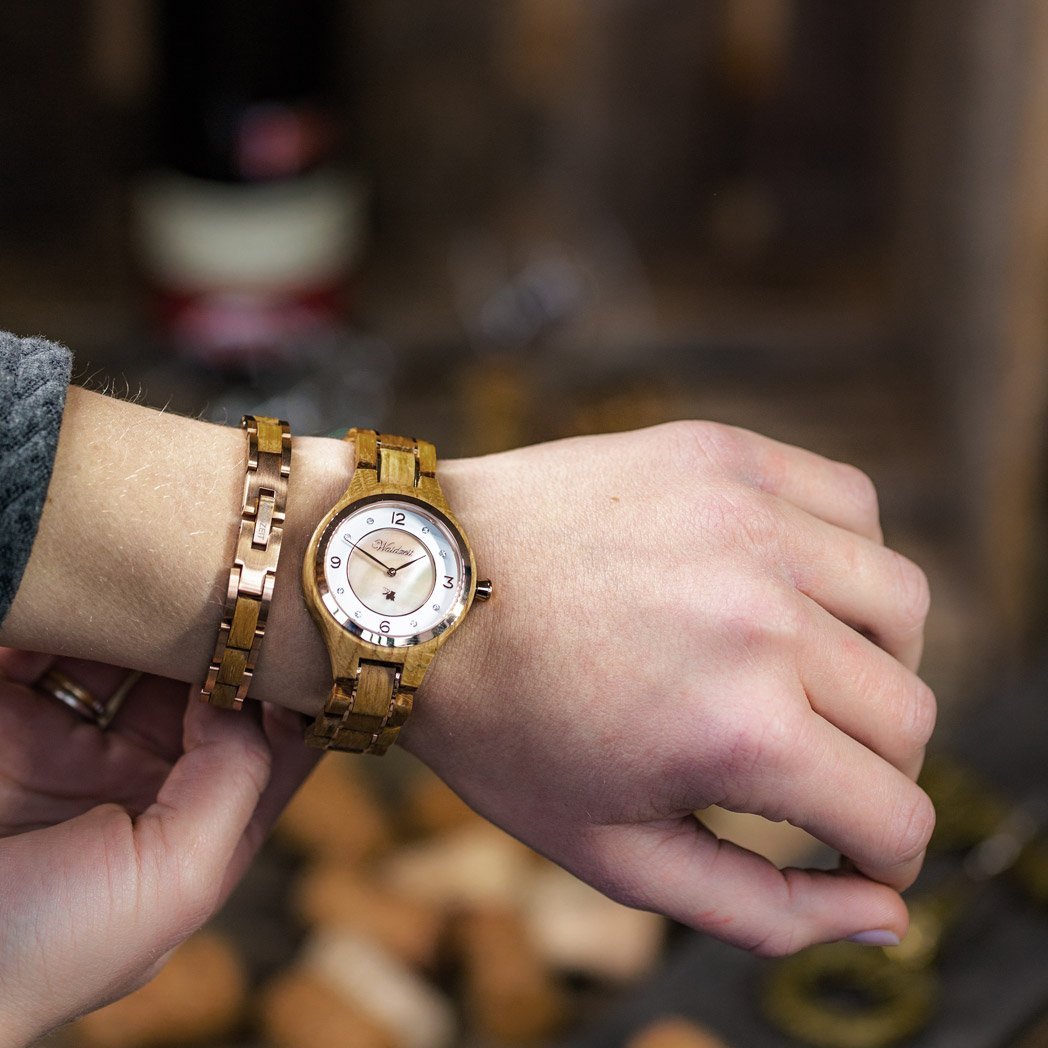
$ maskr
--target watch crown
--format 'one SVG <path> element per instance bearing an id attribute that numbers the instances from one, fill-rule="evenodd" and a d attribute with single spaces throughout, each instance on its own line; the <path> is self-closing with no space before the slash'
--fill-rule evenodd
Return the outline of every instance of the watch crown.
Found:
<path id="1" fill-rule="evenodd" d="M 493 582 L 489 579 L 486 579 L 477 581 L 474 597 L 475 600 L 484 602 L 491 599 L 493 592 Z"/>

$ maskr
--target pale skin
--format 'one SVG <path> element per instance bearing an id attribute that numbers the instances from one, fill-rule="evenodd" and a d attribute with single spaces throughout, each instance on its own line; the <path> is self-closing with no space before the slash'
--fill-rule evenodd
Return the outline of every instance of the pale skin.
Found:
<path id="1" fill-rule="evenodd" d="M 915 879 L 935 819 L 929 799 L 914 783 L 935 718 L 934 696 L 916 675 L 929 597 L 923 573 L 883 545 L 874 486 L 854 468 L 729 427 L 705 423 L 675 423 L 638 432 L 552 443 L 489 457 L 440 463 L 438 478 L 474 546 L 480 575 L 495 580 L 495 599 L 474 609 L 435 661 L 401 740 L 481 813 L 613 897 L 669 916 L 761 955 L 781 955 L 815 942 L 860 935 L 886 941 L 905 932 L 908 914 L 899 893 Z M 49 498 L 23 584 L 0 633 L 2 644 L 132 667 L 184 682 L 203 679 L 220 618 L 244 473 L 245 443 L 240 430 L 172 416 L 71 388 Z M 282 566 L 251 696 L 315 714 L 331 685 L 326 651 L 302 601 L 298 576 L 312 528 L 347 487 L 353 449 L 336 440 L 295 438 Z M 778 870 L 764 859 L 713 838 L 690 813 L 711 804 L 795 822 L 848 858 L 838 871 Z"/>
<path id="2" fill-rule="evenodd" d="M 246 717 L 233 719 L 195 700 L 187 704 L 187 685 L 162 678 L 143 678 L 105 734 L 30 687 L 52 660 L 51 656 L 0 649 L 0 926 L 0 1042 L 5 1048 L 29 1044 L 59 1024 L 124 995 L 154 975 L 169 952 L 212 915 L 234 887 L 286 803 L 314 765 L 317 754 L 302 747 L 298 719 L 279 707 L 254 705 Z M 113 667 L 63 660 L 63 667 L 85 685 L 105 695 L 124 674 Z"/>

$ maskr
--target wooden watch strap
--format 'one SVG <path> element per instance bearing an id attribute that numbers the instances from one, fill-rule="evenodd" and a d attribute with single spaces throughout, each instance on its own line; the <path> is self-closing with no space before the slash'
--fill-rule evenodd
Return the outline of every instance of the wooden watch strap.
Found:
<path id="1" fill-rule="evenodd" d="M 345 675 L 337 677 L 325 706 L 305 735 L 306 744 L 321 748 L 382 755 L 394 743 L 412 708 L 414 693 L 429 662 L 428 658 L 419 659 L 411 648 L 397 656 L 391 651 L 387 659 L 355 657 L 352 666 L 340 668 Z M 401 489 L 405 494 L 439 492 L 435 478 L 436 452 L 433 443 L 369 430 L 350 429 L 344 438 L 355 443 L 355 481 L 366 489 L 380 484 Z"/>
<path id="2" fill-rule="evenodd" d="M 305 741 L 312 746 L 343 751 L 381 755 L 394 743 L 412 708 L 414 689 L 401 687 L 403 667 L 394 663 L 360 659 L 353 678 L 337 678 L 323 710 L 306 733 Z"/>

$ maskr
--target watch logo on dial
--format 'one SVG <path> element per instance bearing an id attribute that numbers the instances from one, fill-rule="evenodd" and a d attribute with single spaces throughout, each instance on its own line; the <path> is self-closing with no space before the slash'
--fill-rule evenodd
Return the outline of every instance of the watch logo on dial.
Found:
<path id="1" fill-rule="evenodd" d="M 376 539 L 372 544 L 372 548 L 376 551 L 401 556 L 413 556 L 415 553 L 415 548 L 405 548 L 398 546 L 395 542 Z"/>

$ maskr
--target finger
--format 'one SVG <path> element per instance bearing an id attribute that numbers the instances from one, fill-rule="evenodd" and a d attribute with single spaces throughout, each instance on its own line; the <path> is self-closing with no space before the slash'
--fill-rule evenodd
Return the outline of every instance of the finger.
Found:
<path id="1" fill-rule="evenodd" d="M 56 669 L 67 675 L 76 683 L 86 688 L 96 696 L 103 699 L 117 687 L 130 671 L 107 664 L 81 659 L 58 657 L 41 653 L 7 648 L 0 650 L 0 672 L 8 679 L 32 686 L 50 669 Z"/>
<path id="2" fill-rule="evenodd" d="M 273 756 L 273 765 L 269 783 L 254 815 L 253 822 L 268 831 L 279 817 L 287 803 L 312 771 L 325 752 L 305 745 L 303 739 L 304 729 L 307 719 L 297 711 L 263 703 L 264 728 Z"/>
<path id="3" fill-rule="evenodd" d="M 184 684 L 154 676 L 144 676 L 131 690 L 110 724 L 105 730 L 108 737 L 120 736 L 171 763 L 181 755 L 181 726 L 184 710 Z M 0 649 L 0 674 L 32 688 L 47 670 L 57 669 L 104 703 L 126 679 L 129 671 L 123 668 L 81 659 L 56 658 L 48 655 L 12 649 Z M 72 727 L 87 723 L 94 731 L 99 729 L 74 712 L 57 705 L 67 726 Z M 56 702 L 45 695 L 43 702 Z"/>
<path id="4" fill-rule="evenodd" d="M 242 837 L 269 782 L 271 763 L 269 747 L 255 717 L 217 709 L 197 700 L 195 686 L 190 691 L 184 722 L 184 754 L 173 766 L 154 803 L 136 820 L 135 831 L 139 852 L 151 861 L 143 867 L 162 882 L 152 886 L 166 896 L 171 908 L 168 914 L 183 935 L 211 914 L 220 900 L 228 869 Z"/>
<path id="5" fill-rule="evenodd" d="M 902 891 L 912 884 L 920 870 L 936 817 L 929 798 L 909 777 L 818 715 L 807 714 L 792 723 L 774 736 L 768 731 L 755 743 L 747 765 L 760 771 L 760 785 L 745 784 L 738 796 L 721 799 L 722 806 L 787 821 L 802 828 L 852 861 L 863 875 Z"/>
<path id="6" fill-rule="evenodd" d="M 30 686 L 56 662 L 55 656 L 13 648 L 0 648 L 0 675 L 10 680 Z"/>
<path id="7" fill-rule="evenodd" d="M 108 736 L 118 736 L 172 763 L 182 755 L 182 725 L 185 709 L 185 683 L 158 676 L 143 675 L 131 688 L 105 731 Z M 61 658 L 53 666 L 87 689 L 105 705 L 113 694 L 123 685 L 131 671 L 124 668 L 85 660 Z"/>
<path id="8" fill-rule="evenodd" d="M 109 736 L 118 736 L 131 744 L 158 755 L 172 764 L 181 756 L 183 749 L 181 728 L 185 710 L 185 686 L 183 682 L 146 674 L 132 686 L 106 731 Z M 107 698 L 126 680 L 127 671 L 120 670 L 113 685 L 100 693 Z"/>
<path id="9" fill-rule="evenodd" d="M 23 832 L 75 817 L 92 808 L 102 797 L 133 811 L 140 811 L 154 799 L 171 763 L 149 752 L 131 751 L 120 741 L 99 730 L 97 726 L 74 713 L 55 698 L 11 678 L 17 675 L 32 682 L 53 660 L 49 657 L 20 652 L 13 659 L 9 650 L 3 653 L 3 661 L 12 674 L 0 682 L 0 835 Z"/>
<path id="10" fill-rule="evenodd" d="M 840 620 L 868 637 L 914 673 L 919 665 L 923 646 L 923 632 L 930 604 L 930 596 L 927 578 L 918 566 L 898 553 L 832 525 L 787 510 L 782 533 L 789 536 L 791 582 L 800 590 Z"/>
<path id="11" fill-rule="evenodd" d="M 762 857 L 716 837 L 691 816 L 669 822 L 609 827 L 588 843 L 592 852 L 575 872 L 628 905 L 659 912 L 679 922 L 763 956 L 783 956 L 813 944 L 875 933 L 901 939 L 909 925 L 906 907 L 896 891 L 853 872 L 792 869 L 780 870 Z"/>
<path id="12" fill-rule="evenodd" d="M 223 898 L 237 883 L 294 793 L 303 783 L 323 755 L 323 751 L 307 746 L 303 743 L 303 717 L 296 712 L 267 703 L 262 703 L 262 724 L 272 755 L 272 765 L 268 784 L 263 792 L 227 871 L 223 892 Z"/>
<path id="13" fill-rule="evenodd" d="M 920 770 L 925 749 L 935 726 L 936 704 L 933 692 L 917 675 L 873 643 L 839 621 L 811 600 L 807 603 L 812 625 L 805 630 L 799 655 L 798 673 L 813 710 L 833 725 L 871 749 L 915 780 Z"/>
<path id="14" fill-rule="evenodd" d="M 134 849 L 131 845 L 130 819 L 122 808 L 109 804 L 92 808 L 58 824 L 22 833 L 0 843 L 0 875 L 6 888 L 0 895 L 0 920 L 4 929 L 4 973 L 0 995 L 5 1006 L 18 1001 L 20 981 L 24 1007 L 11 1011 L 0 1006 L 4 1019 L 18 1017 L 34 1035 L 17 1038 L 5 1025 L 4 1044 L 27 1044 L 49 1030 L 117 995 L 128 973 L 148 950 L 149 919 L 136 920 L 131 911 L 135 910 Z M 63 988 L 60 993 L 40 993 L 40 984 L 52 981 Z"/>
<path id="15" fill-rule="evenodd" d="M 856 467 L 828 459 L 815 453 L 744 430 L 727 427 L 717 427 L 726 435 L 729 446 L 723 458 L 747 482 L 790 503 L 799 509 L 824 521 L 880 543 L 883 539 L 876 488 L 868 476 Z"/>

